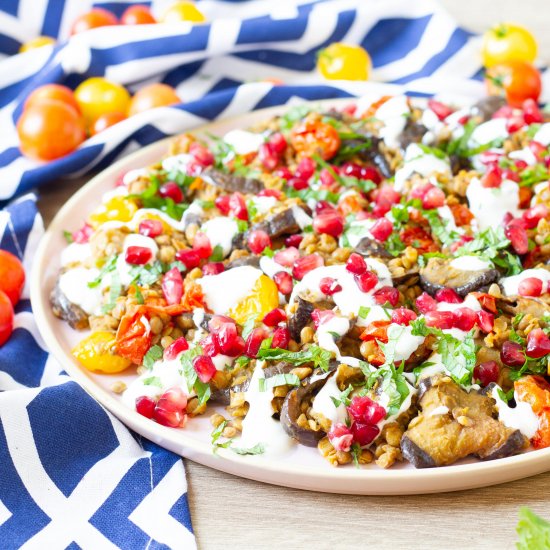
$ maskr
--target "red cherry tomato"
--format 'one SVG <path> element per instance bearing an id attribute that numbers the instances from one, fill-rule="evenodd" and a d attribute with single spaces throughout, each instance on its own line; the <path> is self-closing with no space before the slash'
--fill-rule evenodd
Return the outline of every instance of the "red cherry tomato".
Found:
<path id="1" fill-rule="evenodd" d="M 102 8 L 95 8 L 78 17 L 74 22 L 71 28 L 71 35 L 77 34 L 91 29 L 106 26 L 117 25 L 118 21 L 115 15 L 109 11 Z"/>
<path id="2" fill-rule="evenodd" d="M 119 112 L 113 112 L 111 113 L 107 113 L 98 117 L 90 128 L 90 134 L 93 135 L 99 133 L 125 119 L 126 119 L 126 114 Z"/>
<path id="3" fill-rule="evenodd" d="M 181 102 L 181 101 L 174 88 L 168 85 L 160 83 L 153 83 L 137 91 L 131 100 L 128 113 L 131 116 L 144 111 L 158 107 L 176 104 Z"/>
<path id="4" fill-rule="evenodd" d="M 3 291 L 9 298 L 14 307 L 19 300 L 25 283 L 25 273 L 22 265 L 19 259 L 12 254 L 4 250 L 0 250 L 0 291 Z"/>
<path id="5" fill-rule="evenodd" d="M 47 99 L 33 105 L 23 112 L 17 124 L 17 130 L 20 142 L 20 148 L 24 155 L 39 160 L 54 160 L 71 152 L 85 140 L 85 130 L 83 120 L 72 107 L 60 101 Z"/>
<path id="6" fill-rule="evenodd" d="M 495 65 L 488 69 L 486 75 L 486 83 L 490 95 L 503 95 L 511 106 L 521 108 L 525 99 L 532 99 L 537 101 L 540 95 L 542 86 L 541 77 L 539 71 L 531 64 L 527 62 L 515 60 Z"/>
<path id="7" fill-rule="evenodd" d="M 12 303 L 8 297 L 4 292 L 0 291 L 0 347 L 8 340 L 11 335 L 13 328 L 14 315 Z"/>
<path id="8" fill-rule="evenodd" d="M 71 106 L 80 114 L 80 109 L 71 89 L 65 86 L 57 84 L 47 84 L 35 89 L 28 97 L 24 105 L 24 110 L 44 100 L 51 99 L 60 101 Z"/>
<path id="9" fill-rule="evenodd" d="M 147 6 L 141 5 L 135 5 L 126 9 L 123 13 L 121 17 L 120 22 L 124 25 L 155 24 L 156 20 Z"/>

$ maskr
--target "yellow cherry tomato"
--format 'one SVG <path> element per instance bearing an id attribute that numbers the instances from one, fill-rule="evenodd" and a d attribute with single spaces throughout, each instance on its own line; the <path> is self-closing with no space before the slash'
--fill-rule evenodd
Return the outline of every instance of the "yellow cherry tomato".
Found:
<path id="1" fill-rule="evenodd" d="M 22 53 L 35 49 L 55 44 L 57 42 L 54 38 L 47 36 L 39 36 L 35 38 L 28 41 L 21 45 L 19 52 Z"/>
<path id="2" fill-rule="evenodd" d="M 184 21 L 199 23 L 205 22 L 206 19 L 203 13 L 197 8 L 193 2 L 189 1 L 180 1 L 173 4 L 165 11 L 160 20 L 163 23 L 176 23 Z"/>
<path id="3" fill-rule="evenodd" d="M 262 319 L 266 314 L 279 306 L 279 300 L 278 289 L 276 285 L 270 278 L 265 275 L 260 275 L 253 288 L 251 294 L 239 302 L 235 307 L 230 310 L 229 315 L 238 323 L 243 325 L 251 318 L 258 319 Z"/>
<path id="4" fill-rule="evenodd" d="M 93 124 L 97 118 L 103 115 L 116 112 L 121 113 L 126 113 L 130 102 L 130 95 L 126 89 L 121 85 L 101 77 L 92 77 L 81 83 L 75 90 L 75 97 L 78 103 L 82 113 L 88 124 Z"/>
<path id="5" fill-rule="evenodd" d="M 138 209 L 138 208 L 134 201 L 123 196 L 115 196 L 106 203 L 102 205 L 93 213 L 89 217 L 89 221 L 94 229 L 106 222 L 111 221 L 127 222 L 131 220 Z"/>
<path id="6" fill-rule="evenodd" d="M 85 368 L 91 371 L 111 374 L 120 372 L 129 367 L 132 363 L 131 361 L 118 355 L 113 352 L 116 344 L 116 338 L 115 334 L 107 331 L 99 331 L 93 333 L 78 344 L 72 351 L 73 354 Z"/>
<path id="7" fill-rule="evenodd" d="M 365 49 L 360 46 L 356 45 L 340 43 L 334 43 L 319 52 L 317 67 L 322 76 L 330 80 L 367 80 L 372 67 L 372 63 L 370 57 Z"/>
<path id="8" fill-rule="evenodd" d="M 509 23 L 502 23 L 486 31 L 483 37 L 482 53 L 483 65 L 489 67 L 505 62 L 512 61 L 525 61 L 531 63 L 535 60 L 537 53 L 537 44 L 535 39 L 529 31 L 521 26 Z"/>

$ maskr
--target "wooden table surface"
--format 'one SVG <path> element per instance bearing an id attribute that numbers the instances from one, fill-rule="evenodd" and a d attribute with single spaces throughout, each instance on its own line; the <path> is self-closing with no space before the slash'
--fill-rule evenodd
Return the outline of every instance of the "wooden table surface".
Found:
<path id="1" fill-rule="evenodd" d="M 550 519 L 550 473 L 503 485 L 456 493 L 399 497 L 364 497 L 316 493 L 277 487 L 239 478 L 213 470 L 187 460 L 190 507 L 199 548 L 304 548 L 328 549 L 341 548 L 410 549 L 458 550 L 475 549 L 515 549 L 517 514 L 519 506 L 526 505 L 545 517 Z M 535 34 L 539 42 L 541 60 L 550 61 L 550 35 L 547 31 L 548 0 L 459 0 L 439 0 L 461 24 L 479 32 L 498 21 L 514 21 L 527 25 Z M 42 192 L 40 207 L 47 223 L 63 203 L 83 182 L 72 180 Z"/>

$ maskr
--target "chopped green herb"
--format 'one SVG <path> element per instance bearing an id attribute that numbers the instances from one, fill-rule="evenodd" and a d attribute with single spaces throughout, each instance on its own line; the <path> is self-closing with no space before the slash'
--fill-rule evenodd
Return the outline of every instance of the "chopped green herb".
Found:
<path id="1" fill-rule="evenodd" d="M 230 446 L 232 442 L 232 439 L 228 439 L 228 440 L 222 443 L 218 442 L 219 439 L 222 435 L 223 431 L 228 424 L 228 420 L 223 420 L 211 433 L 211 443 L 213 448 L 213 452 L 216 453 L 219 448 L 226 448 Z"/>
<path id="2" fill-rule="evenodd" d="M 243 233 L 247 231 L 249 226 L 249 225 L 247 221 L 238 219 L 239 220 L 236 220 L 238 231 L 238 232 Z"/>
<path id="3" fill-rule="evenodd" d="M 222 261 L 224 257 L 224 253 L 223 249 L 221 245 L 216 245 L 213 249 L 212 253 L 209 259 L 210 262 L 217 262 Z"/>
<path id="4" fill-rule="evenodd" d="M 243 326 L 242 333 L 241 335 L 243 339 L 246 339 L 250 334 L 255 327 L 255 318 L 253 317 L 249 317 Z"/>
<path id="5" fill-rule="evenodd" d="M 283 131 L 288 131 L 292 129 L 295 125 L 298 122 L 307 116 L 308 113 L 312 111 L 311 106 L 305 105 L 300 105 L 290 108 L 284 115 L 280 116 L 278 120 L 279 124 L 279 128 Z"/>
<path id="6" fill-rule="evenodd" d="M 158 345 L 154 345 L 148 350 L 143 359 L 143 366 L 150 370 L 153 366 L 156 361 L 162 359 L 163 355 L 163 351 L 162 347 Z"/>
<path id="7" fill-rule="evenodd" d="M 134 290 L 135 296 L 138 304 L 142 305 L 144 302 L 143 294 L 138 286 L 135 282 L 132 282 L 131 285 Z"/>
<path id="8" fill-rule="evenodd" d="M 237 454 L 242 455 L 257 455 L 265 453 L 265 446 L 263 443 L 259 443 L 249 448 L 228 447 L 229 449 Z"/>
<path id="9" fill-rule="evenodd" d="M 359 310 L 358 315 L 360 318 L 365 319 L 367 318 L 370 312 L 371 308 L 369 307 L 364 306 L 360 306 Z"/>
<path id="10" fill-rule="evenodd" d="M 278 374 L 268 378 L 261 378 L 258 380 L 259 384 L 259 391 L 264 392 L 275 387 L 287 385 L 296 386 L 300 386 L 300 380 L 297 375 L 293 374 Z"/>
<path id="11" fill-rule="evenodd" d="M 111 284 L 109 294 L 109 299 L 108 303 L 104 304 L 101 309 L 102 313 L 106 314 L 110 312 L 116 305 L 116 300 L 120 295 L 122 291 L 122 287 L 118 273 L 114 271 L 111 276 Z"/>
<path id="12" fill-rule="evenodd" d="M 96 278 L 87 283 L 89 288 L 94 288 L 100 285 L 104 278 L 106 274 L 115 270 L 118 257 L 116 255 L 109 258 L 102 267 Z"/>
<path id="13" fill-rule="evenodd" d="M 258 354 L 259 359 L 272 360 L 279 360 L 288 362 L 298 366 L 307 363 L 313 363 L 315 367 L 318 367 L 325 371 L 327 371 L 329 367 L 329 363 L 332 358 L 332 353 L 315 345 L 312 345 L 306 350 L 295 352 L 279 348 L 269 349 L 263 349 L 260 347 Z"/>
<path id="14" fill-rule="evenodd" d="M 537 515 L 527 507 L 521 507 L 519 511 L 519 521 L 516 529 L 519 539 L 516 545 L 517 550 L 548 550 L 550 547 L 550 523 L 546 521 Z"/>
<path id="15" fill-rule="evenodd" d="M 360 459 L 362 453 L 362 449 L 359 443 L 355 442 L 351 446 L 350 450 L 354 464 L 356 468 L 359 468 L 359 457 Z"/>
<path id="16" fill-rule="evenodd" d="M 67 243 L 69 244 L 73 243 L 73 239 L 71 231 L 63 230 L 63 235 Z"/>
<path id="17" fill-rule="evenodd" d="M 347 406 L 352 402 L 349 398 L 350 393 L 353 391 L 354 387 L 350 384 L 343 392 L 342 391 L 339 398 L 333 397 L 335 396 L 330 396 L 333 403 L 336 408 L 343 404 Z"/>
<path id="18" fill-rule="evenodd" d="M 163 388 L 162 387 L 161 379 L 157 376 L 152 376 L 142 380 L 143 385 L 150 385 L 155 386 L 159 388 Z"/>

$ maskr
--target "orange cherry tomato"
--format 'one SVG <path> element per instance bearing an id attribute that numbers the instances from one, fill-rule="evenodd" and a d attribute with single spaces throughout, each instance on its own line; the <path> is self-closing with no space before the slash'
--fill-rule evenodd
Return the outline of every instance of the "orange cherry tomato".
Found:
<path id="1" fill-rule="evenodd" d="M 150 347 L 152 337 L 150 329 L 144 322 L 143 318 L 147 319 L 143 308 L 138 308 L 125 314 L 122 318 L 116 334 L 116 351 L 118 355 L 131 361 L 137 365 L 141 364 L 144 356 Z"/>
<path id="2" fill-rule="evenodd" d="M 533 192 L 529 187 L 520 186 L 519 189 L 519 208 L 524 209 L 529 208 L 533 194 Z"/>
<path id="3" fill-rule="evenodd" d="M 25 156 L 39 160 L 54 160 L 71 152 L 83 142 L 86 136 L 83 118 L 69 105 L 58 100 L 46 99 L 31 106 L 23 112 L 17 124 L 17 132 L 19 137 L 21 150 Z"/>
<path id="4" fill-rule="evenodd" d="M 15 256 L 9 252 L 4 250 L 0 250 L 0 291 L 3 291 L 9 298 L 13 306 L 15 306 L 19 300 L 25 283 L 25 273 L 21 261 Z"/>
<path id="5" fill-rule="evenodd" d="M 419 253 L 423 254 L 431 252 L 436 252 L 438 248 L 431 236 L 423 229 L 419 227 L 414 227 L 403 230 L 400 234 L 401 240 L 406 246 L 411 246 L 417 249 Z"/>
<path id="6" fill-rule="evenodd" d="M 73 35 L 95 28 L 106 26 L 118 25 L 119 22 L 114 14 L 107 10 L 102 8 L 95 8 L 78 17 L 74 22 L 71 28 L 70 34 Z"/>
<path id="7" fill-rule="evenodd" d="M 168 85 L 160 83 L 155 83 L 144 87 L 138 91 L 131 99 L 128 112 L 130 116 L 158 107 L 176 104 L 182 102 L 174 88 Z"/>
<path id="8" fill-rule="evenodd" d="M 488 69 L 486 75 L 486 84 L 490 95 L 499 95 L 504 96 L 509 104 L 514 107 L 521 107 L 523 103 L 526 99 L 532 99 L 537 101 L 540 95 L 542 86 L 541 77 L 539 71 L 530 63 L 523 61 L 516 60 L 495 65 Z"/>
<path id="9" fill-rule="evenodd" d="M 332 126 L 317 120 L 307 120 L 296 127 L 291 133 L 290 140 L 293 147 L 298 154 L 304 156 L 311 156 L 318 154 L 325 160 L 330 160 L 337 152 L 340 146 L 340 138 L 336 129 Z"/>
<path id="10" fill-rule="evenodd" d="M 371 104 L 368 108 L 363 114 L 363 118 L 370 118 L 375 116 L 375 114 L 379 107 L 393 97 L 388 95 L 389 96 L 383 96 L 379 99 Z"/>
<path id="11" fill-rule="evenodd" d="M 517 394 L 519 399 L 529 404 L 534 412 L 539 418 L 539 428 L 532 440 L 532 443 L 535 448 L 543 448 L 550 447 L 550 385 L 542 376 L 534 375 L 527 375 L 514 383 L 514 389 Z"/>
<path id="12" fill-rule="evenodd" d="M 34 90 L 28 97 L 24 105 L 24 109 L 26 109 L 33 105 L 42 101 L 42 100 L 49 99 L 57 100 L 72 106 L 80 115 L 80 109 L 73 92 L 70 88 L 59 84 L 46 84 Z"/>
<path id="13" fill-rule="evenodd" d="M 4 292 L 0 291 L 0 347 L 8 340 L 11 335 L 13 331 L 14 312 L 12 304 L 8 296 Z"/>
<path id="14" fill-rule="evenodd" d="M 123 120 L 126 119 L 126 114 L 119 112 L 114 112 L 110 113 L 107 113 L 98 117 L 92 125 L 89 130 L 91 135 L 95 135 L 114 125 Z"/>
<path id="15" fill-rule="evenodd" d="M 374 321 L 368 325 L 360 336 L 361 340 L 368 341 L 375 340 L 380 341 L 384 343 L 388 343 L 388 338 L 387 331 L 390 324 L 391 324 L 391 320 L 380 320 L 378 321 Z"/>
<path id="16" fill-rule="evenodd" d="M 121 17 L 120 22 L 124 25 L 129 25 L 152 24 L 156 23 L 156 20 L 147 6 L 141 5 L 135 5 L 131 6 L 124 11 Z"/>
<path id="17" fill-rule="evenodd" d="M 496 302 L 496 298 L 488 293 L 476 292 L 471 293 L 478 301 L 484 310 L 485 309 L 495 314 L 498 312 Z"/>
<path id="18" fill-rule="evenodd" d="M 455 220 L 456 225 L 460 227 L 461 226 L 467 225 L 471 222 L 474 217 L 473 215 L 467 206 L 462 204 L 455 204 L 449 206 Z"/>

